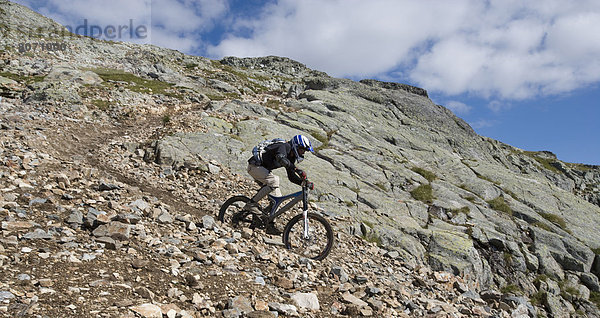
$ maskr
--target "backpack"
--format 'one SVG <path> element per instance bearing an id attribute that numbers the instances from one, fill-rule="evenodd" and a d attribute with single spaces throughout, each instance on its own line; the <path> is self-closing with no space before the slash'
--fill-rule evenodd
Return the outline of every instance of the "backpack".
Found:
<path id="1" fill-rule="evenodd" d="M 266 150 L 267 147 L 273 144 L 282 143 L 286 143 L 287 141 L 281 138 L 274 138 L 276 139 L 269 140 L 265 140 L 261 142 L 256 146 L 252 149 L 253 157 L 257 163 L 257 164 L 261 165 L 262 163 L 262 156 Z"/>

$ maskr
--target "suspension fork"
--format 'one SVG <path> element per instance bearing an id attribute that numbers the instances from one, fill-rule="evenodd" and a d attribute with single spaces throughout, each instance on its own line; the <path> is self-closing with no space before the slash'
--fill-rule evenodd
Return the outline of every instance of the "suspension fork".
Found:
<path id="1" fill-rule="evenodd" d="M 304 223 L 303 236 L 304 240 L 309 238 L 309 228 L 308 207 L 308 190 L 305 184 L 303 187 L 303 219 Z"/>

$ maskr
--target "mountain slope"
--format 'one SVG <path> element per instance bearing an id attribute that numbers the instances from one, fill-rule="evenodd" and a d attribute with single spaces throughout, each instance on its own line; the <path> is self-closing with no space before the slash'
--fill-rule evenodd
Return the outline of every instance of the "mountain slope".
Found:
<path id="1" fill-rule="evenodd" d="M 428 99 L 426 90 L 402 84 L 365 80 L 358 82 L 334 78 L 282 57 L 207 59 L 153 46 L 106 42 L 78 36 L 38 30 L 61 30 L 59 25 L 19 5 L 0 0 L 2 23 L 0 87 L 2 114 L 2 246 L 3 276 L 11 278 L 0 286 L 0 297 L 9 304 L 0 308 L 9 316 L 17 312 L 63 314 L 143 315 L 137 305 L 174 305 L 180 314 L 250 315 L 250 311 L 286 311 L 284 305 L 294 304 L 308 315 L 494 315 L 545 314 L 557 316 L 579 313 L 597 316 L 600 235 L 599 167 L 563 163 L 547 152 L 528 152 L 476 134 L 462 119 Z M 320 263 L 308 262 L 264 240 L 264 232 L 235 230 L 210 220 L 224 199 L 236 193 L 252 194 L 253 188 L 244 168 L 252 146 L 265 138 L 290 137 L 299 132 L 310 137 L 318 151 L 301 164 L 318 187 L 312 194 L 314 208 L 329 217 L 336 227 L 338 243 L 330 258 Z M 19 52 L 19 45 L 36 41 L 64 42 L 66 49 Z M 319 299 L 320 309 L 302 306 L 290 296 Z M 297 189 L 284 182 L 283 193 Z M 61 270 L 75 273 L 64 277 L 57 275 Z M 227 292 L 218 286 L 226 281 Z"/>

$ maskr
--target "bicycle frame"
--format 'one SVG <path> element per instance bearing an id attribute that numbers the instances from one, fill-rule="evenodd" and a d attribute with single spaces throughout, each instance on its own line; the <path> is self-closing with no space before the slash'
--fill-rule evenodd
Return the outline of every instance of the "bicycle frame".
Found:
<path id="1" fill-rule="evenodd" d="M 270 200 L 273 200 L 273 206 L 269 212 L 269 216 L 267 222 L 271 222 L 279 216 L 289 210 L 299 202 L 303 200 L 303 212 L 305 223 L 305 237 L 307 237 L 308 227 L 308 220 L 307 216 L 308 210 L 308 198 L 307 200 L 309 188 L 303 183 L 302 190 L 291 194 L 279 197 L 274 196 L 269 194 L 268 196 Z M 291 200 L 280 208 L 279 207 L 281 204 L 290 199 Z"/>

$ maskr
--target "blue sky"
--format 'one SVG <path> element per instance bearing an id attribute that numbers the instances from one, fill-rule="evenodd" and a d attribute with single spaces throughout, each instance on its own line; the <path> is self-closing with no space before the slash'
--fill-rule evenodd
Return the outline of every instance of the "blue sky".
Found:
<path id="1" fill-rule="evenodd" d="M 563 161 L 600 165 L 600 101 L 600 0 L 563 1 L 479 0 L 272 0 L 254 1 L 232 0 L 46 0 L 17 0 L 29 7 L 66 25 L 77 26 L 85 19 L 99 26 L 126 25 L 131 19 L 137 24 L 150 26 L 148 38 L 125 38 L 120 40 L 153 44 L 207 57 L 276 55 L 289 57 L 333 76 L 354 79 L 370 78 L 411 84 L 427 89 L 433 101 L 449 108 L 471 125 L 478 133 L 526 150 L 545 150 L 554 152 Z"/>

